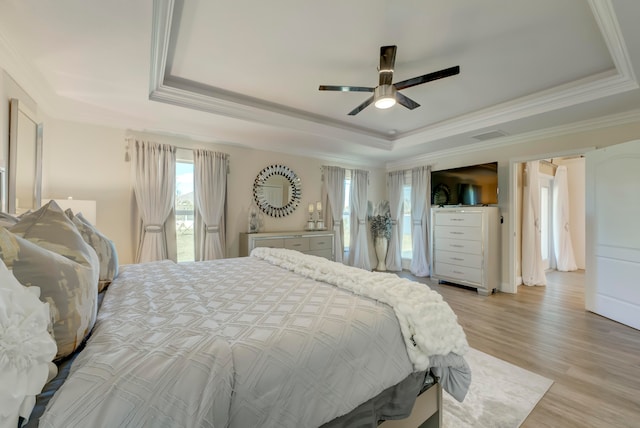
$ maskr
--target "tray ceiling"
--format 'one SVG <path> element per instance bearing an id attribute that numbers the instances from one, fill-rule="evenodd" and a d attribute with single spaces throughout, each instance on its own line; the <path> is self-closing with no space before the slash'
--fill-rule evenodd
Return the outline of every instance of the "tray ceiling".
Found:
<path id="1" fill-rule="evenodd" d="M 202 0 L 165 0 L 103 4 L 91 0 L 77 4 L 11 0 L 1 4 L 0 48 L 4 45 L 6 70 L 32 95 L 47 114 L 61 118 L 185 136 L 191 138 L 353 162 L 387 163 L 456 147 L 484 143 L 473 136 L 494 133 L 500 138 L 629 111 L 639 104 L 634 58 L 638 58 L 638 32 L 628 16 L 640 16 L 640 6 L 634 2 L 598 0 L 494 0 L 389 1 L 375 0 L 310 2 L 293 0 L 214 2 Z M 318 91 L 319 84 L 376 87 L 380 45 L 397 44 L 394 82 L 456 65 L 462 69 L 458 75 L 406 89 L 402 92 L 422 105 L 413 111 L 399 105 L 384 111 L 370 106 L 354 117 L 346 114 L 371 95 L 367 93 Z"/>

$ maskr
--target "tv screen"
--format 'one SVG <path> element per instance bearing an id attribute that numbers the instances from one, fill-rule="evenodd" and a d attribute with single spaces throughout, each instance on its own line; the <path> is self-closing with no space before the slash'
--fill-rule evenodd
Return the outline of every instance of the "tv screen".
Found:
<path id="1" fill-rule="evenodd" d="M 483 164 L 473 165 L 437 171 L 433 171 L 431 177 L 431 201 L 433 206 L 460 205 L 489 205 L 498 203 L 498 185 L 497 162 L 493 162 Z"/>

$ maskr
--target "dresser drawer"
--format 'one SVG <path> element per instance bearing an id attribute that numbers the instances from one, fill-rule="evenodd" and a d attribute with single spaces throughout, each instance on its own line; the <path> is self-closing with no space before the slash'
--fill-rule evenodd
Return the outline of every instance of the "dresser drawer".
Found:
<path id="1" fill-rule="evenodd" d="M 333 254 L 331 249 L 321 249 L 319 250 L 311 250 L 304 253 L 306 254 L 313 255 L 331 260 L 333 260 Z"/>
<path id="2" fill-rule="evenodd" d="M 309 250 L 317 250 L 332 249 L 332 241 L 331 236 L 319 236 L 315 237 L 309 237 Z"/>
<path id="3" fill-rule="evenodd" d="M 435 277 L 446 277 L 455 280 L 476 284 L 482 284 L 482 274 L 481 269 L 461 266 L 445 263 L 436 263 L 434 269 Z"/>
<path id="4" fill-rule="evenodd" d="M 284 248 L 304 252 L 309 250 L 309 238 L 289 238 L 284 240 Z"/>
<path id="5" fill-rule="evenodd" d="M 480 269 L 482 268 L 482 256 L 480 255 L 470 254 L 458 252 L 446 251 L 436 251 L 435 256 L 436 264 L 442 263 L 446 263 L 455 265 L 459 266 L 470 267 Z"/>
<path id="6" fill-rule="evenodd" d="M 436 251 L 441 250 L 458 252 L 462 253 L 475 254 L 479 255 L 482 254 L 482 242 L 479 240 L 466 240 L 456 239 L 442 238 L 436 237 L 434 241 L 434 246 Z"/>
<path id="7" fill-rule="evenodd" d="M 482 213 L 471 213 L 473 212 L 466 213 L 442 212 L 436 214 L 435 218 L 435 222 L 437 226 L 455 226 L 476 227 L 480 227 L 482 224 Z"/>
<path id="8" fill-rule="evenodd" d="M 480 241 L 482 238 L 481 227 L 469 227 L 447 226 L 440 226 L 435 229 L 435 239 L 442 238 L 450 239 L 467 240 L 473 240 Z"/>
<path id="9" fill-rule="evenodd" d="M 284 239 L 280 238 L 276 238 L 274 239 L 256 239 L 254 242 L 254 247 L 261 247 L 280 248 L 285 248 Z"/>

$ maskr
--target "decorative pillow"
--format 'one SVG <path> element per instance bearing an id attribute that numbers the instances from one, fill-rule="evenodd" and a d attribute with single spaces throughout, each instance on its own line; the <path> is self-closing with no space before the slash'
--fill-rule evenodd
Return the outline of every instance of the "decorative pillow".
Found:
<path id="1" fill-rule="evenodd" d="M 99 260 L 99 279 L 98 290 L 99 292 L 106 288 L 118 275 L 118 257 L 114 243 L 100 232 L 80 213 L 75 214 L 68 208 L 65 213 L 72 221 L 80 233 L 85 242 L 89 244 L 96 252 Z"/>
<path id="2" fill-rule="evenodd" d="M 53 202 L 26 216 L 9 231 L 0 227 L 0 257 L 8 267 L 13 269 L 14 276 L 25 286 L 38 286 L 41 290 L 41 300 L 50 303 L 54 324 L 54 334 L 58 347 L 57 359 L 68 355 L 80 345 L 93 326 L 97 315 L 97 305 L 99 262 L 95 251 L 85 243 L 77 229 L 57 205 Z"/>
<path id="3" fill-rule="evenodd" d="M 0 420 L 12 427 L 18 426 L 19 416 L 28 420 L 35 403 L 35 396 L 39 394 L 51 375 L 55 375 L 56 367 L 51 362 L 56 354 L 56 343 L 48 332 L 49 314 L 49 304 L 40 302 L 37 295 L 39 291 L 36 287 L 27 288 L 21 285 L 0 259 Z"/>
<path id="4" fill-rule="evenodd" d="M 41 291 L 40 300 L 49 303 L 53 324 L 54 337 L 58 347 L 56 358 L 61 358 L 70 354 L 78 347 L 94 325 L 97 312 L 97 286 L 98 270 L 76 262 L 68 258 L 39 246 L 0 227 L 0 258 L 13 272 L 16 279 L 24 286 L 38 286 Z"/>
<path id="5" fill-rule="evenodd" d="M 52 200 L 36 211 L 22 216 L 17 224 L 9 228 L 11 232 L 49 250 L 64 256 L 83 265 L 95 266 L 96 271 L 99 267 L 95 252 L 84 240 L 73 223 L 56 203 Z"/>

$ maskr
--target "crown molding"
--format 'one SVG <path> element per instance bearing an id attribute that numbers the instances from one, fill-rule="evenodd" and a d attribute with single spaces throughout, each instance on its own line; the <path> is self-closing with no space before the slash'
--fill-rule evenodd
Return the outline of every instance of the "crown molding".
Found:
<path id="1" fill-rule="evenodd" d="M 599 27 L 618 73 L 631 81 L 637 81 L 620 26 L 611 0 L 588 0 L 595 20 Z"/>
<path id="2" fill-rule="evenodd" d="M 588 132 L 604 128 L 619 126 L 631 123 L 640 123 L 640 108 L 628 112 L 591 119 L 511 136 L 506 136 L 489 141 L 479 142 L 458 147 L 434 152 L 420 156 L 415 156 L 409 159 L 384 164 L 387 170 L 407 169 L 416 166 L 428 164 L 440 159 L 491 150 L 563 136 L 583 132 Z"/>
<path id="3" fill-rule="evenodd" d="M 595 76 L 591 76 L 565 85 L 555 87 L 529 96 L 503 103 L 463 116 L 458 117 L 402 135 L 396 142 L 394 148 L 409 147 L 486 128 L 492 127 L 538 114 L 548 112 L 636 89 L 639 87 L 637 83 L 621 75 L 609 71 Z"/>

